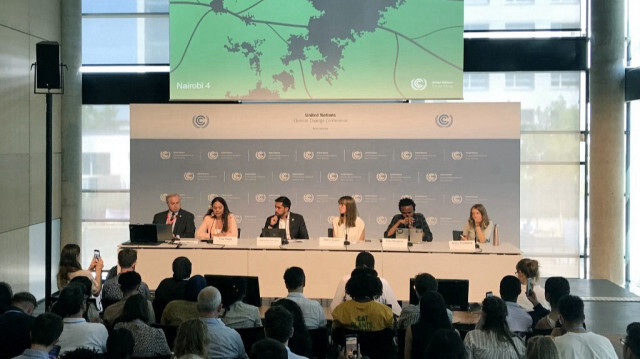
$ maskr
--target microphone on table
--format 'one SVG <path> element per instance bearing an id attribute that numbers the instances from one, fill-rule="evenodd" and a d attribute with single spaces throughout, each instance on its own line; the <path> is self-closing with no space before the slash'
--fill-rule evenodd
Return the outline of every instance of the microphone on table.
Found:
<path id="1" fill-rule="evenodd" d="M 348 228 L 347 223 L 345 218 L 345 236 L 344 245 L 349 247 L 350 243 L 348 239 Z"/>

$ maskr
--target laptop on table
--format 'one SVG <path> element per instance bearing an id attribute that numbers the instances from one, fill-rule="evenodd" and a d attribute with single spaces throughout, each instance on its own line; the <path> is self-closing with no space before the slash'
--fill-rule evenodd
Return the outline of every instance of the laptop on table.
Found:
<path id="1" fill-rule="evenodd" d="M 158 245 L 173 240 L 172 225 L 168 224 L 129 224 L 129 234 L 130 244 L 149 245 Z"/>

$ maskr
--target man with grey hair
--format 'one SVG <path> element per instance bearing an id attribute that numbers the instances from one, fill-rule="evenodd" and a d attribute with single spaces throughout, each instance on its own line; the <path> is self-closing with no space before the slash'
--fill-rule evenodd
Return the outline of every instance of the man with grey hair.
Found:
<path id="1" fill-rule="evenodd" d="M 169 210 L 155 214 L 153 220 L 152 224 L 171 224 L 173 234 L 178 238 L 194 238 L 196 229 L 193 214 L 181 208 L 181 202 L 180 195 L 176 193 L 173 193 L 166 196 L 166 202 Z"/>
<path id="2" fill-rule="evenodd" d="M 199 312 L 200 318 L 207 326 L 209 337 L 209 346 L 208 355 L 210 359 L 219 358 L 248 358 L 241 338 L 237 331 L 226 326 L 220 318 L 222 311 L 222 299 L 220 291 L 216 287 L 208 286 L 201 290 L 197 299 L 197 308 Z"/>

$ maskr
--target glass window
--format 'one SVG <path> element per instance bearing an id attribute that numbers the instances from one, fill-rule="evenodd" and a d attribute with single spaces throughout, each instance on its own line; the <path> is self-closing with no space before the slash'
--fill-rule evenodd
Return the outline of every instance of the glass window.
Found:
<path id="1" fill-rule="evenodd" d="M 534 89 L 535 83 L 534 73 L 516 72 L 511 73 L 505 73 L 505 86 L 507 89 L 520 90 L 530 90 Z"/>
<path id="2" fill-rule="evenodd" d="M 463 78 L 463 91 L 485 91 L 489 89 L 489 77 L 487 73 L 464 73 Z"/>
<path id="3" fill-rule="evenodd" d="M 144 13 L 156 12 L 169 13 L 169 0 L 82 0 L 82 10 L 83 14 L 108 13 Z"/>
<path id="4" fill-rule="evenodd" d="M 475 1 L 465 1 L 465 30 L 473 30 L 472 25 L 488 23 L 491 30 L 506 30 L 510 29 L 525 30 L 572 30 L 579 29 L 584 30 L 586 26 L 585 14 L 586 8 L 586 0 L 550 1 L 518 0 L 493 0 L 489 2 L 479 4 Z"/>
<path id="5" fill-rule="evenodd" d="M 628 238 L 629 244 L 629 256 L 628 261 L 630 264 L 630 286 L 636 293 L 640 293 L 640 147 L 632 142 L 629 150 L 630 162 L 629 175 L 628 179 L 629 183 L 630 207 L 629 220 L 630 226 Z M 640 131 L 640 100 L 630 102 L 630 129 L 631 133 L 636 134 Z"/>

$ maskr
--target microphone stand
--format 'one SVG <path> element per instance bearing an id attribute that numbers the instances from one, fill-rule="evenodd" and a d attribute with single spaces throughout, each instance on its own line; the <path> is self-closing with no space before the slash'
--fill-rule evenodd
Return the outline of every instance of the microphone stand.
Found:
<path id="1" fill-rule="evenodd" d="M 344 243 L 345 247 L 347 247 L 351 244 L 350 243 L 348 239 L 348 228 L 346 219 L 346 215 L 345 218 L 345 238 Z"/>

